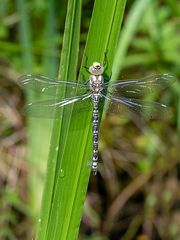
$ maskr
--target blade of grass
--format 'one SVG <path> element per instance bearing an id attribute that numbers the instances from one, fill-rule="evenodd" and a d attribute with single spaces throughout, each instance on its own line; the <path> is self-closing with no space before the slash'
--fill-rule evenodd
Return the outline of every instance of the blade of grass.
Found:
<path id="1" fill-rule="evenodd" d="M 61 155 L 60 154 L 64 147 L 63 140 L 65 140 L 65 133 L 66 129 L 65 122 L 59 121 L 61 120 L 56 120 L 54 124 L 52 137 L 49 156 L 46 181 L 44 191 L 42 204 L 41 217 L 39 220 L 39 228 L 37 234 L 37 239 L 60 239 L 56 237 L 58 231 L 63 232 L 63 219 L 65 218 L 64 213 L 62 210 L 56 207 L 58 200 L 58 206 L 63 200 L 63 195 L 57 194 L 63 190 L 63 186 L 57 189 L 58 181 L 60 181 L 62 186 L 63 184 L 63 172 L 60 171 L 60 167 L 62 159 L 60 159 Z M 81 1 L 70 0 L 68 3 L 68 7 L 66 19 L 65 30 L 63 42 L 63 47 L 61 57 L 61 61 L 59 75 L 59 79 L 76 79 L 76 73 L 78 53 L 79 36 L 80 28 L 81 5 Z M 61 225 L 58 225 L 58 218 L 62 216 L 64 217 L 61 220 Z M 64 92 L 59 94 L 65 94 Z M 66 186 L 68 186 L 67 183 L 66 181 Z"/>
<path id="2" fill-rule="evenodd" d="M 75 163 L 72 167 L 73 168 L 69 175 L 69 179 L 73 175 L 75 180 L 74 185 L 74 199 L 72 205 L 71 219 L 70 219 L 66 234 L 67 234 L 65 239 L 77 239 L 79 228 L 80 221 L 82 217 L 82 209 L 84 201 L 88 183 L 90 171 L 91 170 L 88 166 L 91 160 L 92 156 L 92 114 L 82 114 L 80 123 L 74 122 L 72 120 L 72 129 L 75 124 L 79 124 L 83 127 L 81 131 L 71 133 L 68 139 L 66 151 L 66 159 L 72 159 L 72 155 Z M 88 57 L 88 64 L 92 64 L 93 61 L 99 61 L 102 63 L 104 58 L 104 54 L 108 49 L 108 57 L 107 55 L 108 67 L 105 75 L 110 75 L 111 71 L 112 61 L 116 43 L 119 33 L 122 19 L 126 2 L 127 1 L 95 1 L 93 13 L 89 31 L 84 55 Z M 81 71 L 84 73 L 85 77 L 89 77 L 87 73 L 81 66 Z M 76 149 L 73 149 L 73 143 L 76 143 Z M 77 143 L 77 139 L 79 140 Z"/>
<path id="3" fill-rule="evenodd" d="M 19 22 L 19 36 L 21 44 L 22 55 L 22 59 L 23 67 L 26 71 L 32 72 L 34 64 L 34 57 L 32 51 L 32 43 L 31 38 L 32 40 L 31 34 L 31 30 L 28 11 L 27 4 L 27 2 L 23 0 L 16 0 L 16 4 L 17 10 L 19 14 L 20 19 Z"/>
<path id="4" fill-rule="evenodd" d="M 33 166 L 33 170 L 31 174 L 30 183 L 30 188 L 31 206 L 33 206 L 34 211 L 36 214 L 36 220 L 39 215 L 40 208 L 41 206 L 42 190 L 44 182 L 45 172 L 47 164 L 49 149 L 50 143 L 50 139 L 52 132 L 52 120 L 46 119 L 39 119 L 37 124 L 35 119 L 30 119 L 35 123 L 32 139 L 33 147 L 31 150 L 31 159 Z M 57 50 L 57 44 L 55 38 L 57 35 L 54 22 L 55 20 L 55 10 L 54 1 L 47 2 L 47 10 L 45 15 L 44 13 L 44 33 L 42 36 L 42 42 L 44 42 L 44 50 L 42 56 L 42 71 L 41 69 L 42 74 L 47 76 L 54 77 L 57 73 L 57 61 L 56 56 L 51 55 L 49 51 L 54 52 Z M 38 96 L 38 100 L 43 100 L 43 96 Z M 40 150 L 39 146 L 39 142 L 43 146 Z"/>
<path id="5" fill-rule="evenodd" d="M 64 156 L 65 159 L 70 161 L 71 163 L 68 167 L 68 172 L 66 171 L 68 175 L 69 183 L 71 178 L 73 187 L 74 199 L 72 203 L 71 218 L 67 224 L 69 225 L 66 231 L 67 235 L 63 234 L 60 236 L 67 236 L 64 238 L 71 239 L 75 239 L 78 233 L 78 229 L 82 214 L 82 205 L 84 200 L 87 187 L 90 168 L 87 167 L 89 161 L 91 161 L 92 151 L 92 146 L 91 123 L 92 115 L 87 114 L 83 114 L 81 117 L 81 122 L 72 122 L 71 126 L 78 124 L 81 124 L 82 130 L 75 132 L 70 133 L 66 145 Z M 106 74 L 110 73 L 110 66 L 112 63 L 113 53 L 119 32 L 125 5 L 126 1 L 111 1 L 111 3 L 107 1 L 96 1 L 95 4 L 88 37 L 84 55 L 88 57 L 88 63 L 92 64 L 93 61 L 103 61 L 105 51 L 108 49 L 108 67 Z M 74 148 L 74 143 L 76 143 L 76 148 Z M 85 71 L 84 73 L 85 77 L 87 74 Z M 81 68 L 82 72 L 84 70 Z M 73 168 L 71 170 L 70 166 Z"/>
<path id="6" fill-rule="evenodd" d="M 43 54 L 43 60 L 42 58 L 43 64 L 43 74 L 45 74 L 52 77 L 56 77 L 57 72 L 58 68 L 58 61 L 57 57 L 50 53 L 56 52 L 58 48 L 56 40 L 57 34 L 57 30 L 56 30 L 54 22 L 55 22 L 56 18 L 55 4 L 54 1 L 50 1 L 48 2 L 47 3 L 48 7 L 47 8 L 47 13 L 45 16 L 45 29 L 42 40 L 44 40 L 45 46 Z"/>
<path id="7" fill-rule="evenodd" d="M 117 79 L 120 72 L 123 66 L 123 63 L 125 59 L 125 57 L 127 53 L 128 48 L 134 36 L 136 30 L 145 10 L 152 1 L 150 0 L 145 0 L 147 1 L 141 0 L 136 0 L 133 5 L 129 13 L 126 21 L 122 30 L 121 35 L 119 40 L 117 49 L 116 54 L 114 60 L 113 67 L 113 71 L 112 80 L 113 80 Z"/>
<path id="8" fill-rule="evenodd" d="M 42 195 L 42 191 L 41 191 L 44 178 L 41 176 L 44 176 L 48 153 L 49 144 L 49 140 L 51 132 L 52 126 L 51 122 L 48 120 L 39 119 L 38 124 L 36 119 L 30 118 L 32 119 L 28 119 L 28 160 L 31 166 L 31 172 L 29 176 L 29 200 L 31 208 L 31 214 L 35 220 L 39 214 L 40 204 L 41 199 Z M 34 72 L 35 66 L 34 56 L 32 50 L 32 26 L 30 25 L 29 14 L 27 3 L 23 0 L 16 0 L 16 4 L 18 12 L 20 17 L 19 26 L 19 32 L 21 45 L 22 55 L 22 60 L 23 68 L 26 72 L 30 73 Z M 48 12 L 46 16 L 45 14 L 46 23 L 45 27 L 46 37 L 45 39 L 49 42 L 52 49 L 55 49 L 55 41 L 51 41 L 54 36 L 54 29 L 53 24 L 55 19 L 53 2 L 50 0 L 48 7 Z M 53 72 L 55 72 L 55 62 L 47 56 L 43 58 L 44 68 L 43 74 L 53 75 Z M 38 96 L 30 92 L 26 92 L 26 97 L 29 102 L 39 100 L 43 100 Z M 41 144 L 44 147 L 40 147 L 40 142 Z M 49 48 L 46 46 L 46 50 Z M 49 60 L 49 66 L 47 63 Z M 46 71 L 51 71 L 50 73 Z"/>
<path id="9" fill-rule="evenodd" d="M 62 122 L 56 121 L 53 133 L 49 158 L 47 177 L 44 194 L 38 235 L 37 239 L 77 239 L 80 221 L 81 220 L 83 203 L 85 198 L 90 172 L 90 167 L 88 167 L 88 161 L 91 161 L 91 150 L 92 146 L 91 141 L 91 113 L 82 113 L 77 121 L 72 116 L 70 123 L 65 110 Z M 104 0 L 95 1 L 94 9 L 86 46 L 85 53 L 88 57 L 88 64 L 92 64 L 93 61 L 103 61 L 105 51 L 108 49 L 108 67 L 106 73 L 110 75 L 113 57 L 124 11 L 126 1 L 113 0 L 113 1 Z M 70 0 L 68 4 L 68 11 L 66 21 L 66 29 L 64 37 L 64 41 L 61 58 L 60 74 L 59 75 L 61 79 L 72 79 L 75 75 L 74 71 L 76 67 L 77 51 L 77 39 L 79 39 L 80 9 L 80 3 Z M 71 129 L 77 125 L 77 123 L 82 128 L 72 132 Z M 84 72 L 86 78 L 88 73 Z M 70 113 L 69 118 L 71 117 Z"/>
<path id="10" fill-rule="evenodd" d="M 32 216 L 35 220 L 39 211 L 39 207 L 38 202 L 40 201 L 41 197 L 40 191 L 37 192 L 37 186 L 42 187 L 42 183 L 39 179 L 39 169 L 40 163 L 39 159 L 43 159 L 41 153 L 43 152 L 39 150 L 39 142 L 41 141 L 43 128 L 41 123 L 41 130 L 34 119 L 28 119 L 28 161 L 31 166 L 32 172 L 29 177 L 28 185 L 30 190 L 29 199 L 30 204 L 31 208 L 31 218 Z M 27 2 L 23 0 L 16 0 L 16 5 L 20 20 L 19 21 L 19 35 L 22 54 L 21 59 L 22 57 L 22 68 L 27 72 L 32 72 L 35 64 L 34 58 L 32 50 L 32 33 L 29 18 L 29 14 L 27 4 Z M 27 91 L 25 91 L 26 98 L 29 102 L 35 100 L 35 95 Z M 44 135 L 44 139 L 46 139 Z M 45 140 L 44 143 L 45 145 Z"/>

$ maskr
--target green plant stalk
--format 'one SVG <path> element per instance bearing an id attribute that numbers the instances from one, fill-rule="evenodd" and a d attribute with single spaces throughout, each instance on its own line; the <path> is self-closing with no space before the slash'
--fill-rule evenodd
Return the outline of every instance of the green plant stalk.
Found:
<path id="1" fill-rule="evenodd" d="M 37 124 L 37 119 L 30 118 L 28 121 L 28 160 L 31 166 L 31 172 L 28 183 L 29 187 L 29 201 L 31 209 L 31 215 L 35 223 L 35 219 L 39 216 L 40 203 L 42 196 L 42 191 L 41 191 L 44 180 L 42 176 L 44 176 L 47 162 L 48 151 L 49 147 L 49 141 L 52 128 L 50 120 L 39 119 Z M 31 39 L 32 37 L 32 26 L 30 25 L 29 14 L 27 4 L 24 0 L 16 0 L 16 4 L 18 12 L 20 17 L 19 28 L 19 32 L 21 45 L 23 69 L 24 69 L 26 73 L 33 73 L 35 69 L 35 64 Z M 45 32 L 46 37 L 42 36 L 48 41 L 50 47 L 55 51 L 55 43 L 52 39 L 55 35 L 53 26 L 55 18 L 53 8 L 54 8 L 52 0 L 51 2 L 50 0 L 48 8 L 48 14 L 45 16 L 46 20 L 45 28 Z M 55 71 L 55 65 L 53 60 L 56 57 L 52 55 L 50 60 L 47 51 L 48 47 L 46 44 L 46 51 L 43 58 L 43 67 L 44 69 L 43 74 L 52 76 Z M 28 102 L 34 102 L 32 101 L 42 100 L 41 96 L 38 96 L 32 92 L 26 91 L 27 98 Z M 17 50 L 16 45 L 14 45 L 14 49 Z"/>
<path id="2" fill-rule="evenodd" d="M 117 49 L 116 54 L 114 59 L 113 68 L 113 73 L 112 80 L 116 80 L 123 66 L 127 52 L 128 48 L 129 47 L 132 40 L 136 31 L 136 30 L 145 10 L 152 2 L 152 0 L 136 0 L 133 5 L 133 6 L 130 11 L 127 19 L 122 30 L 121 35 L 119 40 Z"/>
<path id="3" fill-rule="evenodd" d="M 60 155 L 64 147 L 63 140 L 65 141 L 65 136 L 66 132 L 62 130 L 66 128 L 65 123 L 61 120 L 55 120 L 53 130 L 50 148 L 49 159 L 47 169 L 47 173 L 46 180 L 42 202 L 41 212 L 41 216 L 39 220 L 39 226 L 37 234 L 37 239 L 58 239 L 56 236 L 58 231 L 63 232 L 63 221 L 61 218 L 61 226 L 58 226 L 58 218 L 61 217 L 64 213 L 60 208 L 56 208 L 57 200 L 59 205 L 61 204 L 63 196 L 59 190 L 57 189 L 59 181 L 63 184 L 62 181 L 65 179 L 58 177 L 61 177 L 63 173 L 61 172 L 60 167 L 62 160 Z M 78 53 L 80 27 L 81 5 L 81 1 L 70 0 L 68 3 L 68 7 L 66 19 L 65 30 L 63 42 L 63 47 L 61 56 L 61 60 L 59 74 L 59 79 L 76 79 L 76 72 Z M 59 94 L 65 95 L 65 91 Z"/>
<path id="4" fill-rule="evenodd" d="M 20 19 L 19 22 L 19 36 L 21 44 L 21 49 L 23 49 L 22 56 L 23 68 L 27 71 L 28 71 L 32 72 L 34 65 L 34 57 L 32 51 L 31 32 L 29 21 L 30 23 L 28 15 L 29 16 L 28 12 L 27 5 L 26 1 L 22 0 L 16 0 L 16 4 L 17 10 L 19 14 Z"/>
<path id="5" fill-rule="evenodd" d="M 77 239 L 82 214 L 82 210 L 85 197 L 91 169 L 88 162 L 91 162 L 92 152 L 92 133 L 91 126 L 92 112 L 82 113 L 78 114 L 78 118 L 74 118 L 72 112 L 68 113 L 64 110 L 64 114 L 62 119 L 55 121 L 50 150 L 47 172 L 47 176 L 43 198 L 41 215 L 37 238 L 42 240 L 47 239 Z M 111 0 L 111 2 L 107 0 L 96 0 L 95 3 L 91 23 L 84 55 L 88 56 L 88 66 L 94 61 L 98 61 L 102 63 L 104 58 L 104 53 L 108 50 L 107 56 L 108 62 L 108 67 L 106 71 L 106 75 L 110 75 L 115 46 L 118 38 L 126 1 Z M 78 47 L 80 23 L 80 9 L 81 5 L 80 1 L 69 0 L 66 21 L 59 76 L 60 79 L 75 79 L 76 66 L 78 53 Z M 88 73 L 81 67 L 81 70 L 88 79 Z M 73 131 L 72 131 L 77 125 L 81 128 Z M 65 92 L 58 92 L 61 96 L 65 95 Z"/>
<path id="6" fill-rule="evenodd" d="M 50 139 L 52 132 L 52 125 L 53 121 L 48 119 L 38 119 L 38 124 L 35 119 L 31 119 L 34 123 L 34 131 L 30 130 L 33 132 L 32 140 L 33 147 L 31 156 L 33 167 L 30 177 L 30 186 L 31 206 L 33 206 L 34 211 L 36 219 L 39 215 L 41 204 L 42 195 L 42 191 L 46 169 L 48 157 L 50 143 Z M 54 1 L 49 1 L 48 3 L 47 14 L 44 15 L 44 33 L 42 36 L 42 41 L 44 41 L 45 45 L 41 60 L 42 64 L 42 74 L 46 76 L 54 77 L 57 73 L 58 66 L 57 65 L 56 56 L 48 53 L 50 53 L 50 49 L 54 54 L 57 49 L 57 44 L 55 41 L 56 32 L 55 31 L 55 27 L 54 23 L 55 19 Z M 43 96 L 39 95 L 37 100 L 41 101 L 43 100 Z"/>
<path id="7" fill-rule="evenodd" d="M 43 183 L 39 184 L 40 183 L 37 172 L 38 172 L 38 167 L 37 162 L 39 165 L 39 161 L 42 152 L 38 146 L 41 139 L 45 139 L 45 135 L 43 138 L 41 133 L 43 132 L 36 123 L 35 119 L 28 119 L 28 131 L 29 135 L 28 142 L 28 161 L 31 166 L 32 172 L 29 177 L 28 182 L 29 188 L 30 190 L 29 199 L 31 211 L 31 216 L 34 220 L 37 216 L 37 212 L 39 209 L 37 202 L 40 201 L 41 197 L 37 191 L 38 185 L 41 189 Z M 30 23 L 27 5 L 27 2 L 23 0 L 16 0 L 16 5 L 20 20 L 19 23 L 19 37 L 21 45 L 22 51 L 22 66 L 26 73 L 30 73 L 33 72 L 34 65 L 34 57 L 32 51 L 32 42 L 31 40 L 32 36 Z M 26 91 L 26 97 L 29 102 L 33 101 L 36 99 L 34 95 L 28 91 Z M 38 138 L 39 135 L 42 138 Z M 43 144 L 45 144 L 45 140 L 44 142 Z"/>
<path id="8" fill-rule="evenodd" d="M 56 20 L 55 7 L 54 1 L 50 1 L 46 4 L 48 4 L 47 13 L 45 16 L 45 28 L 44 33 L 42 37 L 42 42 L 46 43 L 45 44 L 45 47 L 44 47 L 42 63 L 43 63 L 43 70 L 44 74 L 45 74 L 52 77 L 57 77 L 58 64 L 57 63 L 57 58 L 55 54 L 57 51 L 58 47 L 56 42 L 57 32 L 54 22 Z"/>

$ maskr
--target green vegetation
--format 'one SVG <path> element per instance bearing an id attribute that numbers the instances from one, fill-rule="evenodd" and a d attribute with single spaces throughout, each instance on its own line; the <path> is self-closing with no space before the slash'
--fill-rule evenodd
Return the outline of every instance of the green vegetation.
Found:
<path id="1" fill-rule="evenodd" d="M 72 115 L 73 107 L 71 112 L 64 110 L 64 114 L 61 121 L 56 121 L 54 125 L 47 172 L 47 178 L 46 182 L 42 208 L 42 216 L 40 219 L 40 223 L 38 239 L 77 239 L 78 227 L 80 223 L 82 212 L 83 202 L 85 198 L 90 170 L 87 162 L 91 160 L 92 144 L 91 124 L 92 112 L 78 114 L 78 119 Z M 93 12 L 91 23 L 84 55 L 88 57 L 88 61 L 92 62 L 95 59 L 103 61 L 104 53 L 107 49 L 112 53 L 119 32 L 117 26 L 121 20 L 125 3 L 117 3 L 117 1 L 107 2 L 109 1 L 96 1 Z M 61 58 L 60 69 L 59 75 L 61 79 L 76 79 L 76 70 L 78 51 L 79 38 L 80 20 L 80 12 L 81 6 L 80 2 L 69 1 L 67 13 Z M 70 129 L 75 129 L 77 125 L 81 126 L 81 130 L 73 131 Z M 103 41 L 97 37 L 98 33 L 102 36 Z M 105 23 L 108 28 L 102 28 Z M 100 10 L 104 6 L 103 11 L 99 14 Z M 109 63 L 113 62 L 109 58 Z M 108 9 L 112 9 L 111 13 Z M 57 94 L 62 94 L 62 90 L 61 92 Z"/>
<path id="2" fill-rule="evenodd" d="M 105 73 L 106 77 L 112 75 L 111 81 L 124 78 L 133 78 L 160 73 L 174 73 L 179 79 L 180 75 L 179 65 L 180 41 L 179 42 L 180 8 L 178 1 L 174 0 L 154 1 L 144 0 L 129 1 L 126 6 L 126 0 L 98 0 L 94 2 L 87 0 L 71 0 L 58 2 L 52 1 L 34 1 L 16 0 L 15 2 L 5 1 L 0 4 L 0 47 L 1 51 L 0 74 L 0 178 L 1 185 L 0 196 L 0 239 L 30 239 L 36 235 L 37 240 L 54 239 L 120 239 L 124 240 L 139 239 L 166 239 L 179 240 L 180 236 L 179 226 L 180 222 L 178 205 L 179 199 L 179 166 L 180 106 L 180 84 L 178 80 L 164 92 L 146 97 L 149 99 L 162 102 L 170 106 L 169 115 L 157 120 L 144 121 L 136 116 L 124 118 L 119 114 L 112 115 L 104 114 L 101 121 L 100 158 L 99 171 L 96 177 L 90 175 L 90 164 L 92 152 L 91 111 L 74 114 L 74 106 L 68 111 L 64 107 L 62 119 L 54 120 L 28 118 L 22 114 L 22 106 L 27 102 L 43 100 L 42 96 L 30 91 L 25 91 L 18 85 L 18 76 L 28 73 L 37 73 L 66 80 L 77 81 L 82 81 L 82 73 L 88 79 L 88 74 L 83 67 L 87 55 L 87 66 L 94 61 L 103 62 L 104 54 L 107 50 L 108 67 Z M 66 89 L 58 89 L 55 97 L 66 96 Z M 41 195 L 44 187 L 44 192 L 41 206 Z M 123 25 L 121 31 L 121 23 L 123 19 Z"/>

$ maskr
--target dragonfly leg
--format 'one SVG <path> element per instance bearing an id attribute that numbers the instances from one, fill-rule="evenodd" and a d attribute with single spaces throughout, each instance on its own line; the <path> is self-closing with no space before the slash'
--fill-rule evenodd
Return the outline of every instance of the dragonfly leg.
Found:
<path id="1" fill-rule="evenodd" d="M 112 76 L 112 71 L 111 71 L 109 79 L 110 80 Z"/>
<path id="2" fill-rule="evenodd" d="M 107 77 L 105 74 L 104 78 L 105 82 L 109 82 L 112 76 L 112 72 L 111 70 L 110 77 Z"/>
<path id="3" fill-rule="evenodd" d="M 83 68 L 85 68 L 85 69 L 89 74 L 89 67 L 87 65 L 88 57 L 85 55 L 84 59 Z"/>
<path id="4" fill-rule="evenodd" d="M 107 57 L 108 50 L 107 48 L 104 54 L 104 58 L 103 63 L 104 68 L 107 68 L 108 64 Z"/>
<path id="5" fill-rule="evenodd" d="M 83 73 L 81 73 L 82 79 L 85 84 L 86 80 L 85 77 Z"/>

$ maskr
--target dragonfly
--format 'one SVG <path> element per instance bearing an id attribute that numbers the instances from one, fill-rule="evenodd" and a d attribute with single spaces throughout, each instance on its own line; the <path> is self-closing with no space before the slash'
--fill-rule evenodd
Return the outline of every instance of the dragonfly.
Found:
<path id="1" fill-rule="evenodd" d="M 160 102 L 148 101 L 141 98 L 154 91 L 160 90 L 160 91 L 167 87 L 175 81 L 175 75 L 166 73 L 149 76 L 139 79 L 119 80 L 115 82 L 106 82 L 104 75 L 105 68 L 104 64 L 100 64 L 99 62 L 93 62 L 91 66 L 87 70 L 89 74 L 88 80 L 82 83 L 78 83 L 71 81 L 62 81 L 39 75 L 25 75 L 20 78 L 20 84 L 26 88 L 31 89 L 44 95 L 55 96 L 57 89 L 65 89 L 66 94 L 66 98 L 55 98 L 48 100 L 41 101 L 27 104 L 26 113 L 33 117 L 59 118 L 61 116 L 63 107 L 68 108 L 73 103 L 77 113 L 83 111 L 92 110 L 92 123 L 93 145 L 92 162 L 91 166 L 93 174 L 96 175 L 98 168 L 98 145 L 99 125 L 99 121 L 98 117 L 100 109 L 104 106 L 104 102 L 107 102 L 108 106 L 108 112 L 119 112 L 123 106 L 131 110 L 132 111 L 140 114 L 147 119 L 156 117 L 168 107 Z"/>

